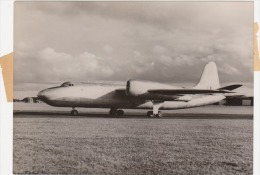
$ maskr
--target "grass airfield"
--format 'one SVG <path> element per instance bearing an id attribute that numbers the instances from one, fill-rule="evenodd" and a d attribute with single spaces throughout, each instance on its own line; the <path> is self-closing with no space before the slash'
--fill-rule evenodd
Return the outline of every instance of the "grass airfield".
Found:
<path id="1" fill-rule="evenodd" d="M 14 103 L 14 174 L 50 174 L 253 174 L 253 107 L 242 107 L 210 106 L 185 110 L 165 111 L 164 118 L 145 118 L 146 110 L 126 110 L 126 115 L 122 118 L 112 117 L 107 115 L 108 109 L 83 109 L 79 108 L 80 116 L 76 117 L 69 116 L 70 108 L 56 108 L 50 107 L 44 104 L 34 104 Z"/>

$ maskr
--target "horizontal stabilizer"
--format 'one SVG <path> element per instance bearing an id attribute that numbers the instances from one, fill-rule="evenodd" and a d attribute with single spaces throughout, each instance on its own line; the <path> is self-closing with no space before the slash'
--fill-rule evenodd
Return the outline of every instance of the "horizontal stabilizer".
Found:
<path id="1" fill-rule="evenodd" d="M 234 93 L 229 91 L 223 90 L 216 90 L 200 89 L 173 89 L 175 90 L 171 89 L 154 89 L 152 90 L 148 90 L 148 92 L 157 94 L 166 95 L 173 95 L 190 94 L 213 94 L 222 93 L 220 94 L 225 93 Z"/>
<path id="2" fill-rule="evenodd" d="M 231 85 L 220 88 L 217 90 L 227 90 L 231 91 L 238 88 L 242 86 L 243 85 L 237 84 L 233 85 Z"/>
<path id="3" fill-rule="evenodd" d="M 244 98 L 249 98 L 247 96 L 243 95 L 233 95 L 229 96 L 226 96 L 226 98 L 230 99 L 234 98 L 238 99 L 239 98 L 243 99 Z"/>

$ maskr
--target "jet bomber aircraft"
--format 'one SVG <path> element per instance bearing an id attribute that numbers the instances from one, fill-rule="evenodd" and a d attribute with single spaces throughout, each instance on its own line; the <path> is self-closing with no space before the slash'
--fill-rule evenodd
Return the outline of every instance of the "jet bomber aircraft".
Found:
<path id="1" fill-rule="evenodd" d="M 123 109 L 150 109 L 147 113 L 147 117 L 162 117 L 162 112 L 158 110 L 170 110 L 192 108 L 216 103 L 226 98 L 224 94 L 231 93 L 235 89 L 243 85 L 236 84 L 224 87 L 220 87 L 217 67 L 215 62 L 209 62 L 205 67 L 201 76 L 199 83 L 195 86 L 191 88 L 176 87 L 172 85 L 155 82 L 139 80 L 128 80 L 125 86 L 102 84 L 82 84 L 76 85 L 72 83 L 68 82 L 63 83 L 61 86 L 49 88 L 41 91 L 38 94 L 38 98 L 51 106 L 60 107 L 72 107 L 71 115 L 76 116 L 80 113 L 75 108 L 81 107 L 88 108 L 110 108 L 109 114 L 119 116 L 125 115 Z"/>

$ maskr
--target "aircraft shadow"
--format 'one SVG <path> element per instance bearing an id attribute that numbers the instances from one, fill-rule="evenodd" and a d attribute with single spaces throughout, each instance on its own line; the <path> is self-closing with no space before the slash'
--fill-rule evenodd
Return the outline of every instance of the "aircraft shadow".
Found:
<path id="1" fill-rule="evenodd" d="M 253 119 L 253 115 L 249 114 L 197 114 L 177 113 L 173 114 L 167 113 L 161 118 L 150 118 L 148 117 L 144 114 L 128 114 L 128 113 L 123 116 L 112 116 L 108 114 L 87 113 L 81 113 L 77 116 L 72 116 L 71 117 L 70 112 L 52 112 L 26 111 L 14 111 L 14 118 L 102 118 L 106 119 L 110 118 L 125 119 L 132 119 L 130 118 L 137 119 L 244 119 L 251 120 Z"/>

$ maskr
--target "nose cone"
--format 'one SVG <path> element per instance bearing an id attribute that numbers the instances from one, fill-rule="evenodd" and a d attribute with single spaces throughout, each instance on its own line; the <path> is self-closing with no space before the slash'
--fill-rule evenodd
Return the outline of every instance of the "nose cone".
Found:
<path id="1" fill-rule="evenodd" d="M 38 95 L 37 95 L 40 100 L 48 104 L 49 105 L 53 106 L 57 106 L 57 105 L 59 102 L 60 98 L 62 98 L 63 97 L 61 93 L 60 94 L 60 89 L 55 87 L 51 88 L 45 89 L 39 92 Z"/>
<path id="2" fill-rule="evenodd" d="M 58 93 L 57 88 L 48 88 L 50 89 L 45 89 L 39 92 L 37 96 L 38 96 L 39 99 L 47 103 L 48 104 L 54 100 L 56 100 L 58 98 L 57 91 Z"/>
<path id="3" fill-rule="evenodd" d="M 48 102 L 50 99 L 50 95 L 48 91 L 49 90 L 43 90 L 39 92 L 37 96 L 38 98 L 44 102 Z"/>

